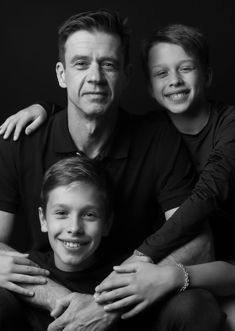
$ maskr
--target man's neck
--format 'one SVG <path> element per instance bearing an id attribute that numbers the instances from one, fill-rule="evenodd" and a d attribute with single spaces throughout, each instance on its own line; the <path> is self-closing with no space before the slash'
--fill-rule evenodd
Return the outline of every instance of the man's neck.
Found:
<path id="1" fill-rule="evenodd" d="M 114 130 L 116 125 L 117 117 L 117 110 L 113 111 L 110 111 L 108 115 L 97 116 L 95 117 L 84 116 L 75 110 L 68 110 L 68 121 L 69 131 L 74 142 L 78 149 L 79 150 L 85 153 L 88 157 L 92 159 L 98 156 L 102 150 L 103 146 L 104 146 Z"/>
<path id="2" fill-rule="evenodd" d="M 195 135 L 202 131 L 208 122 L 210 114 L 210 110 L 207 102 L 205 102 L 200 105 L 195 106 L 191 111 L 186 111 L 185 113 L 181 114 L 173 114 L 169 112 L 168 114 L 171 119 L 173 123 L 180 133 Z"/>

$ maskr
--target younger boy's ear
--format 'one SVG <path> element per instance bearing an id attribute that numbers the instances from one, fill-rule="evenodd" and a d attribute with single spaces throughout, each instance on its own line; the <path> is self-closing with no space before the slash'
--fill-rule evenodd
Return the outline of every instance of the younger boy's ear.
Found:
<path id="1" fill-rule="evenodd" d="M 43 210 L 40 206 L 38 209 L 40 222 L 41 226 L 41 230 L 42 232 L 46 232 L 48 231 L 47 227 L 47 223 L 45 218 L 44 215 Z"/>
<path id="2" fill-rule="evenodd" d="M 211 85 L 213 76 L 213 72 L 211 67 L 208 67 L 206 73 L 206 86 L 208 89 Z"/>
<path id="3" fill-rule="evenodd" d="M 109 216 L 108 220 L 106 220 L 103 230 L 103 235 L 104 237 L 108 236 L 109 233 L 113 222 L 113 213 Z"/>

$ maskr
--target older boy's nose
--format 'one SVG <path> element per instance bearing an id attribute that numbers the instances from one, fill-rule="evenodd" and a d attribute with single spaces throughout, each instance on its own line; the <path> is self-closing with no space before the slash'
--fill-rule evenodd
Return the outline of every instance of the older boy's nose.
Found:
<path id="1" fill-rule="evenodd" d="M 172 72 L 170 75 L 170 79 L 169 84 L 170 86 L 174 86 L 181 85 L 183 82 L 183 80 L 179 72 Z"/>

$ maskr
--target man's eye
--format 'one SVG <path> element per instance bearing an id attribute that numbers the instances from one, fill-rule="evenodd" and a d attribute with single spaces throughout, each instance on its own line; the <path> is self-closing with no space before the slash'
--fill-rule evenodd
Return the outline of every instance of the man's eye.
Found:
<path id="1" fill-rule="evenodd" d="M 112 62 L 103 62 L 102 64 L 102 68 L 104 68 L 104 69 L 109 71 L 109 70 L 111 71 L 116 70 L 118 69 L 116 65 Z"/>
<path id="2" fill-rule="evenodd" d="M 77 61 L 74 65 L 77 69 L 82 70 L 82 69 L 86 69 L 88 65 L 88 62 L 84 61 Z"/>

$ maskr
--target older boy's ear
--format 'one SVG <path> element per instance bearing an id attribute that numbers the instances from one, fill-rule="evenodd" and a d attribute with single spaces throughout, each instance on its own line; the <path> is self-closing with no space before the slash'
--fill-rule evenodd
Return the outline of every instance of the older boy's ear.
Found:
<path id="1" fill-rule="evenodd" d="M 43 210 L 40 206 L 38 209 L 40 222 L 41 226 L 41 231 L 44 232 L 48 232 L 46 219 L 45 219 L 44 215 Z"/>
<path id="2" fill-rule="evenodd" d="M 209 67 L 207 68 L 206 77 L 206 86 L 208 89 L 211 85 L 213 76 L 213 72 L 211 67 Z"/>
<path id="3" fill-rule="evenodd" d="M 67 87 L 65 77 L 65 71 L 64 66 L 62 62 L 58 62 L 56 65 L 56 71 L 57 77 L 60 87 L 65 88 Z"/>
<path id="4" fill-rule="evenodd" d="M 109 233 L 113 222 L 113 212 L 109 217 L 107 221 L 106 219 L 105 225 L 103 229 L 103 236 L 108 236 Z"/>

